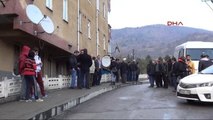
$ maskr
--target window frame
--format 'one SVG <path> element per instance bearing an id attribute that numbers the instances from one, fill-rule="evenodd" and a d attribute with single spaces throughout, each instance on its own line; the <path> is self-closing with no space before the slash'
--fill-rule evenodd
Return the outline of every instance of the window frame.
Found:
<path id="1" fill-rule="evenodd" d="M 68 0 L 63 0 L 63 20 L 67 22 L 68 22 L 69 17 L 68 16 Z"/>
<path id="2" fill-rule="evenodd" d="M 53 10 L 53 1 L 51 0 L 46 0 L 46 4 L 45 4 L 48 9 Z"/>
<path id="3" fill-rule="evenodd" d="M 88 18 L 87 29 L 87 34 L 89 39 L 91 39 L 91 22 Z"/>

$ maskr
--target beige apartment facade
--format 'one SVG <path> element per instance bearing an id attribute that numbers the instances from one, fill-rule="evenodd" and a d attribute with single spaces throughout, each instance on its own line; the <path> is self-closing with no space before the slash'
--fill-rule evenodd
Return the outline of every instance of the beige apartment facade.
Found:
<path id="1" fill-rule="evenodd" d="M 60 75 L 68 75 L 67 60 L 70 54 L 71 54 L 76 50 L 80 50 L 84 48 L 87 48 L 90 55 L 95 56 L 99 55 L 103 56 L 108 54 L 108 49 L 110 38 L 110 33 L 109 35 L 110 28 L 108 24 L 108 12 L 110 8 L 110 0 L 3 0 L 0 4 L 0 74 L 1 78 L 7 76 L 11 76 L 13 71 L 14 65 L 17 60 L 23 45 L 27 45 L 32 48 L 37 47 L 40 49 L 40 55 L 42 58 L 43 63 L 43 67 L 42 71 L 44 76 L 53 77 Z M 32 17 L 36 17 L 36 14 L 30 16 L 26 14 L 26 8 L 30 5 L 36 6 L 40 10 L 43 15 L 47 16 L 51 19 L 54 26 L 54 31 L 50 33 L 47 32 L 41 24 L 35 24 L 28 18 Z M 48 27 L 49 23 L 44 27 Z"/>

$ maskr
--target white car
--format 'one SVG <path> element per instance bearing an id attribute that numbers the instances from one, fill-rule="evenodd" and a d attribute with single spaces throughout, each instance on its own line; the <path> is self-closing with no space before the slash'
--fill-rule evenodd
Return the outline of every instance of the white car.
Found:
<path id="1" fill-rule="evenodd" d="M 193 74 L 186 77 L 185 77 L 179 81 L 179 83 L 177 87 L 177 96 L 178 98 L 187 100 L 188 102 L 195 101 L 209 102 L 213 102 L 213 65 L 205 69 L 199 73 L 197 74 Z"/>

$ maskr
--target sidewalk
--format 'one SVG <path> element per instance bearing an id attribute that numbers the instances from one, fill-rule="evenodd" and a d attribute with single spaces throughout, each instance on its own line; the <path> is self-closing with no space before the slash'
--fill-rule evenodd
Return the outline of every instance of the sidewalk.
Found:
<path id="1" fill-rule="evenodd" d="M 106 92 L 122 87 L 132 85 L 131 83 L 127 84 L 116 83 L 116 85 L 110 85 L 110 83 L 103 83 L 99 86 L 95 86 L 90 89 L 61 89 L 52 91 L 48 91 L 48 96 L 46 99 L 45 97 L 43 102 L 37 102 L 33 101 L 33 102 L 18 101 L 5 103 L 0 105 L 0 119 L 48 119 L 54 116 L 58 115 L 62 112 L 75 106 L 92 98 Z"/>

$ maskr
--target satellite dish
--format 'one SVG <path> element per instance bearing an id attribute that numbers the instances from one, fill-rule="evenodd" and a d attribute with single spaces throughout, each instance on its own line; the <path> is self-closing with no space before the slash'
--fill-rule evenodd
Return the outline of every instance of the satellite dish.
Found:
<path id="1" fill-rule="evenodd" d="M 54 32 L 54 25 L 51 19 L 47 16 L 40 22 L 40 23 L 44 31 L 50 34 Z"/>
<path id="2" fill-rule="evenodd" d="M 27 16 L 30 20 L 31 21 L 36 24 L 40 24 L 39 23 L 44 17 L 44 16 L 38 7 L 34 5 L 28 5 L 26 9 L 26 12 Z"/>
<path id="3" fill-rule="evenodd" d="M 102 58 L 101 62 L 104 68 L 105 67 L 109 67 L 111 63 L 111 59 L 110 56 L 107 55 Z"/>

